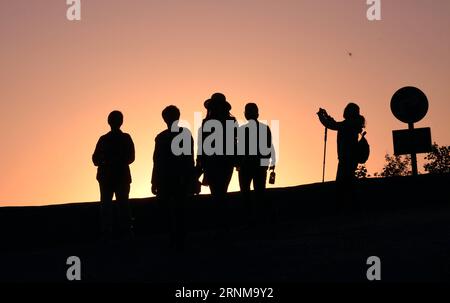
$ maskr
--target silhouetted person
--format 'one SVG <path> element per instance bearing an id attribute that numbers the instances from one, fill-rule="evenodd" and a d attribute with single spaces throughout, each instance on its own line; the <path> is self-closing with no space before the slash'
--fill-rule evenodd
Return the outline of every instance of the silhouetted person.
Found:
<path id="1" fill-rule="evenodd" d="M 200 146 L 202 153 L 198 155 L 198 159 L 205 174 L 212 195 L 220 199 L 224 197 L 228 189 L 236 162 L 236 145 L 236 129 L 231 130 L 234 133 L 230 133 L 226 126 L 227 121 L 232 123 L 236 123 L 236 119 L 230 114 L 231 106 L 226 100 L 225 96 L 220 93 L 214 93 L 211 98 L 205 102 L 205 106 L 208 112 L 206 117 L 203 121 L 202 129 L 200 129 L 202 142 Z M 215 129 L 211 131 L 205 130 L 204 125 L 209 121 L 217 121 L 222 127 L 222 131 L 221 136 L 222 142 L 215 142 L 214 147 L 219 143 L 221 147 L 220 152 L 212 154 L 205 150 L 205 142 L 213 131 L 220 131 Z M 227 155 L 227 146 L 230 142 L 232 145 L 230 150 L 233 150 L 234 155 Z M 227 136 L 233 137 L 231 141 L 227 143 Z"/>
<path id="2" fill-rule="evenodd" d="M 196 165 L 195 170 L 197 179 L 201 177 L 203 174 L 203 178 L 200 184 L 202 185 L 207 186 L 209 185 L 205 175 L 204 168 L 204 164 L 203 166 L 202 159 L 203 155 L 199 155 L 201 154 L 199 152 L 196 159 Z M 208 100 L 204 101 L 204 106 L 207 112 L 205 117 L 202 121 L 202 127 L 205 123 L 205 122 L 209 120 L 211 115 L 210 106 L 211 99 L 206 99 Z M 203 140 L 200 140 L 200 139 L 202 135 L 202 129 L 201 127 L 198 131 L 198 139 L 199 137 L 198 146 L 198 150 L 202 150 L 202 146 Z"/>
<path id="3" fill-rule="evenodd" d="M 349 103 L 344 110 L 344 121 L 336 122 L 324 109 L 320 109 L 318 113 L 319 118 L 322 124 L 329 129 L 337 131 L 337 142 L 338 158 L 339 160 L 336 179 L 338 190 L 338 198 L 342 202 L 351 202 L 352 194 L 352 184 L 356 178 L 355 174 L 358 164 L 358 160 L 357 159 L 359 134 L 361 134 L 365 125 L 365 119 L 360 113 L 360 109 L 358 105 L 354 103 Z"/>
<path id="4" fill-rule="evenodd" d="M 227 123 L 236 125 L 236 119 L 230 114 L 231 106 L 224 95 L 220 93 L 215 93 L 204 104 L 207 109 L 207 116 L 203 121 L 201 129 L 199 129 L 199 144 L 197 162 L 198 165 L 204 173 L 204 177 L 210 189 L 213 201 L 215 202 L 217 211 L 216 216 L 216 222 L 220 229 L 226 229 L 227 219 L 227 207 L 225 203 L 226 196 L 236 162 L 236 141 L 237 131 L 236 127 L 227 129 Z M 208 128 L 213 125 L 219 126 L 219 130 L 214 127 Z M 226 152 L 232 150 L 232 155 Z M 212 136 L 218 140 L 212 140 Z"/>
<path id="5" fill-rule="evenodd" d="M 112 201 L 114 195 L 116 196 L 118 211 L 118 223 L 120 232 L 131 235 L 131 216 L 128 201 L 130 189 L 130 185 L 132 181 L 129 166 L 135 159 L 135 153 L 134 144 L 130 135 L 121 131 L 120 128 L 123 122 L 123 116 L 121 112 L 117 111 L 112 111 L 108 117 L 108 123 L 111 127 L 111 131 L 100 137 L 92 157 L 94 165 L 98 167 L 97 174 L 97 178 L 100 187 L 101 203 L 101 229 L 104 236 L 111 236 L 113 231 L 114 223 L 114 213 Z"/>
<path id="6" fill-rule="evenodd" d="M 275 154 L 275 150 L 272 141 L 272 136 L 269 126 L 258 121 L 259 113 L 258 106 L 254 103 L 248 103 L 245 107 L 244 115 L 248 122 L 239 127 L 238 136 L 238 153 L 240 150 L 238 163 L 239 177 L 239 184 L 246 206 L 248 214 L 253 211 L 262 209 L 262 205 L 266 207 L 265 191 L 266 187 L 267 171 L 270 169 L 274 170 L 276 161 Z M 255 201 L 251 198 L 250 186 L 252 182 L 255 194 Z"/>
<path id="7" fill-rule="evenodd" d="M 178 123 L 180 116 L 180 110 L 176 107 L 172 105 L 165 108 L 162 113 L 163 119 L 168 128 L 156 136 L 155 141 L 155 147 L 153 157 L 152 188 L 152 193 L 156 195 L 161 207 L 165 214 L 169 227 L 171 239 L 171 244 L 178 250 L 182 250 L 184 243 L 184 228 L 183 210 L 188 194 L 192 194 L 195 179 L 194 172 L 193 139 L 191 133 L 187 128 L 179 127 Z M 185 150 L 174 151 L 172 142 L 179 142 L 174 139 L 178 136 L 183 136 L 186 140 L 176 146 Z M 183 145 L 188 143 L 188 147 Z"/>

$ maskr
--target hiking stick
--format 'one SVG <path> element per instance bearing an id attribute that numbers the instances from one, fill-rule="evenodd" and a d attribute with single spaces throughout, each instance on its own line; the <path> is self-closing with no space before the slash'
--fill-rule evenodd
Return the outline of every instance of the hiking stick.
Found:
<path id="1" fill-rule="evenodd" d="M 325 180 L 325 176 L 326 160 L 327 143 L 327 127 L 325 127 L 324 140 L 324 149 L 323 166 L 323 173 L 322 182 L 323 184 Z"/>

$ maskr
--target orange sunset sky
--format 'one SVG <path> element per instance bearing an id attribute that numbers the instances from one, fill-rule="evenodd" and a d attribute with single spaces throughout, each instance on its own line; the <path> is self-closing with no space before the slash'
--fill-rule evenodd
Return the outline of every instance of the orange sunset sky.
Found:
<path id="1" fill-rule="evenodd" d="M 369 22 L 366 17 L 367 0 L 181 0 L 82 0 L 81 21 L 71 22 L 66 19 L 66 0 L 0 0 L 0 162 L 0 206 L 37 205 L 98 200 L 98 188 L 91 156 L 99 136 L 109 131 L 106 118 L 110 110 L 119 109 L 125 114 L 123 130 L 132 135 L 136 148 L 136 161 L 131 167 L 133 179 L 131 197 L 151 196 L 150 183 L 154 137 L 165 128 L 160 112 L 166 105 L 175 104 L 181 109 L 183 119 L 193 124 L 194 112 L 204 112 L 203 101 L 216 91 L 224 92 L 233 107 L 232 113 L 242 121 L 244 104 L 250 101 L 259 103 L 261 119 L 280 121 L 280 140 L 276 187 L 321 182 L 323 149 L 323 128 L 315 116 L 319 107 L 325 107 L 331 115 L 341 119 L 344 106 L 350 101 L 357 101 L 367 119 L 368 138 L 373 152 L 367 166 L 370 173 L 382 170 L 385 154 L 393 152 L 391 131 L 408 127 L 391 114 L 389 104 L 394 91 L 404 86 L 417 86 L 427 94 L 430 102 L 429 114 L 416 126 L 431 127 L 433 140 L 442 145 L 450 144 L 449 122 L 450 112 L 450 0 L 382 0 L 382 21 Z M 326 180 L 333 180 L 336 169 L 336 133 L 330 133 Z M 239 190 L 235 177 L 229 190 Z"/>

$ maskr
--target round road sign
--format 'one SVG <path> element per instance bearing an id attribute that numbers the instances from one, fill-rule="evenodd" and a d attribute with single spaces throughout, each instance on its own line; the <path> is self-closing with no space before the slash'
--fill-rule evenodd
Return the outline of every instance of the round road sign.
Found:
<path id="1" fill-rule="evenodd" d="M 427 114 L 429 105 L 428 100 L 425 94 L 419 89 L 415 87 L 404 87 L 397 91 L 393 96 L 391 100 L 391 110 L 395 117 L 401 121 L 405 123 L 414 123 L 418 122 L 424 118 Z"/>

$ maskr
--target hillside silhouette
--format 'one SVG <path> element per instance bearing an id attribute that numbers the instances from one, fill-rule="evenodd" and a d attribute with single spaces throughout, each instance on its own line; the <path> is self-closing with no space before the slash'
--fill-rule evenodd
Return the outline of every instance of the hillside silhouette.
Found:
<path id="1" fill-rule="evenodd" d="M 170 250 L 168 233 L 154 198 L 129 200 L 134 218 L 135 236 L 132 240 L 118 239 L 106 244 L 100 241 L 98 202 L 36 207 L 0 207 L 0 281 L 66 281 L 66 259 L 70 256 L 79 256 L 82 262 L 82 281 L 177 282 L 285 282 L 316 281 L 366 281 L 367 257 L 378 256 L 382 262 L 382 281 L 450 281 L 450 202 L 448 186 L 450 175 L 422 175 L 417 177 L 383 178 L 359 180 L 355 195 L 356 203 L 351 208 L 340 209 L 335 206 L 336 183 L 332 182 L 266 190 L 267 199 L 272 202 L 269 210 L 256 221 L 249 222 L 244 215 L 240 193 L 230 193 L 228 208 L 220 213 L 229 223 L 230 231 L 219 238 L 214 231 L 216 218 L 210 216 L 214 206 L 209 195 L 194 197 L 185 208 L 187 233 L 185 252 L 177 253 Z"/>

